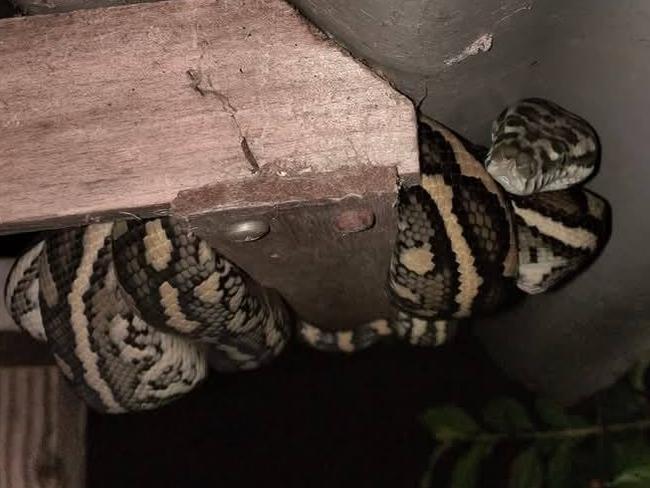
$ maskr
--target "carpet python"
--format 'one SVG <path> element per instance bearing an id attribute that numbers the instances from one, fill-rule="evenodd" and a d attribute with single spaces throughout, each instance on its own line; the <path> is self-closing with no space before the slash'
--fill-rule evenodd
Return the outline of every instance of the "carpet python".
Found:
<path id="1" fill-rule="evenodd" d="M 240 269 L 214 252 L 205 242 L 194 235 L 184 223 L 171 218 L 96 224 L 53 232 L 17 260 L 9 275 L 6 291 L 6 305 L 16 323 L 38 340 L 46 340 L 58 365 L 77 393 L 95 410 L 112 413 L 156 408 L 191 390 L 206 377 L 209 366 L 218 371 L 232 371 L 252 369 L 263 365 L 279 354 L 287 343 L 292 321 L 290 312 L 279 295 L 256 284 Z"/>
<path id="2" fill-rule="evenodd" d="M 422 115 L 418 120 L 421 184 L 399 190 L 398 231 L 385 289 L 392 303 L 391 315 L 351 330 L 328 331 L 298 319 L 280 295 L 255 283 L 245 272 L 219 254 L 192 232 L 187 223 L 170 217 L 97 224 L 51 232 L 16 261 L 7 281 L 5 301 L 14 321 L 38 340 L 46 341 L 60 369 L 78 393 L 95 410 L 113 413 L 156 408 L 188 392 L 204 379 L 210 368 L 219 371 L 237 371 L 261 367 L 283 352 L 293 331 L 305 343 L 320 350 L 354 352 L 391 336 L 415 345 L 434 346 L 449 341 L 461 319 L 493 313 L 514 295 L 517 287 L 528 293 L 540 293 L 567 280 L 593 259 L 606 243 L 610 207 L 600 196 L 576 186 L 595 159 L 591 151 L 598 146 L 594 134 L 583 129 L 587 123 L 548 101 L 528 98 L 509 107 L 495 121 L 490 152 L 467 142 L 442 125 Z"/>
<path id="3" fill-rule="evenodd" d="M 413 344 L 432 346 L 444 343 L 453 335 L 459 319 L 495 310 L 510 293 L 517 270 L 517 254 L 514 227 L 506 198 L 496 182 L 490 178 L 475 154 L 475 150 L 446 128 L 431 119 L 421 116 L 418 125 L 418 134 L 421 178 L 420 185 L 400 190 L 398 202 L 398 231 L 389 271 L 387 291 L 392 303 L 392 317 L 378 328 L 376 322 L 347 333 L 353 336 L 347 340 L 358 348 L 365 347 L 393 333 Z M 312 329 L 305 339 L 316 348 L 327 350 L 335 349 L 338 344 L 333 333 Z"/>
<path id="4" fill-rule="evenodd" d="M 393 305 L 390 318 L 361 326 L 352 331 L 335 333 L 310 326 L 302 329 L 303 339 L 317 349 L 353 351 L 367 347 L 392 334 L 415 345 L 439 345 L 449 340 L 457 329 L 459 319 L 490 314 L 515 297 L 514 286 L 527 294 L 536 294 L 555 288 L 575 276 L 591 262 L 605 246 L 610 230 L 610 209 L 604 198 L 577 185 L 593 172 L 599 155 L 596 134 L 584 120 L 555 104 L 541 99 L 523 99 L 506 108 L 493 124 L 492 144 L 490 151 L 466 141 L 427 116 L 419 115 L 418 130 L 421 181 L 419 185 L 401 189 L 398 202 L 398 231 L 389 271 L 387 291 Z M 524 195 L 507 182 L 521 180 L 530 195 Z M 508 178 L 512 170 L 519 179 L 499 178 L 499 167 Z M 520 162 L 514 167 L 511 158 Z"/>
<path id="5" fill-rule="evenodd" d="M 504 109 L 494 122 L 492 128 L 492 143 L 486 162 L 487 171 L 508 192 L 515 195 L 528 195 L 542 191 L 562 190 L 582 182 L 594 173 L 599 157 L 599 144 L 595 131 L 585 120 L 552 102 L 537 98 L 528 98 L 520 101 Z"/>

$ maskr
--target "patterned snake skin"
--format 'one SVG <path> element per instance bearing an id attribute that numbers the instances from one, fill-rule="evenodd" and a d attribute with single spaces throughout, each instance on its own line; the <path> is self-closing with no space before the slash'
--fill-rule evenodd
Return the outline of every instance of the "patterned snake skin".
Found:
<path id="1" fill-rule="evenodd" d="M 484 169 L 478 149 L 466 143 L 446 128 L 427 117 L 420 116 L 418 127 L 421 185 L 400 190 L 398 205 L 398 234 L 391 261 L 388 279 L 388 294 L 392 303 L 391 318 L 364 325 L 351 331 L 333 332 L 306 325 L 300 329 L 302 339 L 313 347 L 326 351 L 353 351 L 362 349 L 393 335 L 414 345 L 435 346 L 445 342 L 455 334 L 457 319 L 493 312 L 511 295 L 517 273 L 517 250 L 515 232 L 508 202 L 500 188 Z"/>
<path id="2" fill-rule="evenodd" d="M 207 366 L 204 353 L 181 339 L 158 331 L 134 315 L 120 294 L 111 249 L 111 223 L 59 231 L 53 234 L 40 245 L 41 251 L 28 252 L 30 263 L 19 259 L 12 276 L 24 269 L 26 273 L 14 279 L 18 288 L 32 291 L 26 299 L 16 299 L 29 304 L 33 316 L 38 309 L 42 318 L 42 332 L 35 326 L 27 328 L 38 337 L 45 337 L 59 367 L 79 395 L 92 407 L 99 411 L 114 413 L 155 408 L 189 391 L 206 376 Z M 19 303 L 10 297 L 20 297 L 8 286 L 9 309 L 14 316 L 19 312 Z M 38 291 L 38 300 L 34 300 L 33 291 Z"/>
<path id="3" fill-rule="evenodd" d="M 297 319 L 276 292 L 263 288 L 193 233 L 186 223 L 172 218 L 124 221 L 56 231 L 25 253 L 15 264 L 6 284 L 6 304 L 15 322 L 37 339 L 47 342 L 59 366 L 79 395 L 96 410 L 110 413 L 156 408 L 191 390 L 207 375 L 209 366 L 218 371 L 236 371 L 260 367 L 282 352 L 294 328 L 302 342 L 320 350 L 354 352 L 391 336 L 415 345 L 436 346 L 451 339 L 460 319 L 492 313 L 512 297 L 516 286 L 528 293 L 544 292 L 571 277 L 592 260 L 605 244 L 608 230 L 609 208 L 603 198 L 577 187 L 554 192 L 585 178 L 586 171 L 566 168 L 576 164 L 593 171 L 595 136 L 587 141 L 586 123 L 552 103 L 531 98 L 506 109 L 495 122 L 492 148 L 489 152 L 466 142 L 433 120 L 421 116 L 418 123 L 421 175 L 421 185 L 400 189 L 398 205 L 398 234 L 388 274 L 387 292 L 393 306 L 390 316 L 347 331 L 327 331 Z M 522 189 L 531 195 L 518 196 Z"/>
<path id="4" fill-rule="evenodd" d="M 593 260 L 604 247 L 609 237 L 611 214 L 608 204 L 603 198 L 577 185 L 593 174 L 599 159 L 599 144 L 595 131 L 585 120 L 552 102 L 537 98 L 529 98 L 517 102 L 503 110 L 494 123 L 492 129 L 492 145 L 486 159 L 486 169 L 511 195 L 518 237 L 519 266 L 517 286 L 526 293 L 533 294 L 544 292 L 570 279 Z"/>
<path id="5" fill-rule="evenodd" d="M 586 121 L 552 102 L 536 98 L 522 100 L 506 108 L 493 123 L 492 132 L 492 145 L 486 161 L 486 167 L 491 176 L 502 185 L 507 192 L 516 195 L 527 195 L 542 191 L 562 190 L 582 182 L 594 172 L 599 157 L 599 146 L 596 133 Z"/>
<path id="6" fill-rule="evenodd" d="M 553 288 L 574 276 L 591 262 L 605 245 L 610 232 L 610 210 L 606 201 L 594 193 L 581 188 L 573 188 L 567 190 L 534 194 L 528 197 L 519 197 L 513 196 L 512 201 L 518 233 L 519 265 L 518 287 L 525 292 L 531 294 L 541 293 Z"/>
<path id="7" fill-rule="evenodd" d="M 498 185 L 489 176 L 478 159 L 460 139 L 444 127 L 429 119 L 421 117 L 419 126 L 421 185 L 404 191 L 400 198 L 398 210 L 399 217 L 397 242 L 390 267 L 389 284 L 390 295 L 397 308 L 417 316 L 444 319 L 456 319 L 491 312 L 502 303 L 517 273 L 517 255 L 514 229 L 507 201 Z"/>
<path id="8" fill-rule="evenodd" d="M 304 330 L 303 339 L 315 348 L 327 351 L 363 349 L 393 334 L 415 345 L 439 345 L 453 337 L 459 319 L 487 314 L 496 310 L 512 296 L 512 284 L 530 295 L 550 290 L 575 276 L 591 262 L 605 246 L 610 230 L 611 213 L 606 201 L 594 193 L 576 186 L 594 172 L 599 155 L 596 134 L 586 121 L 550 101 L 539 99 L 524 99 L 505 109 L 493 124 L 492 145 L 489 151 L 466 142 L 438 123 L 422 115 L 418 121 L 421 185 L 401 190 L 398 205 L 398 233 L 388 278 L 388 293 L 393 304 L 392 316 L 387 320 L 374 322 L 351 331 L 335 332 L 320 330 L 312 326 Z"/>
<path id="9" fill-rule="evenodd" d="M 210 346 L 208 357 L 213 368 L 223 371 L 253 369 L 267 363 L 281 352 L 289 338 L 292 318 L 281 297 L 272 290 L 263 289 L 234 264 L 219 255 L 205 242 L 192 233 L 183 222 L 170 218 L 141 222 L 133 221 L 116 223 L 113 234 L 116 268 L 120 282 L 136 313 L 146 321 L 156 325 L 160 330 L 178 335 Z"/>
<path id="10" fill-rule="evenodd" d="M 15 321 L 38 340 L 46 340 L 58 365 L 77 393 L 96 411 L 115 413 L 156 408 L 191 390 L 207 375 L 208 365 L 219 371 L 247 370 L 261 366 L 280 353 L 287 341 L 291 324 L 291 316 L 283 301 L 255 285 L 249 286 L 250 279 L 239 269 L 216 254 L 179 222 L 168 218 L 140 222 L 97 224 L 54 232 L 19 259 L 10 274 L 6 290 L 6 304 Z M 158 317 L 150 310 L 153 296 L 164 311 Z M 120 275 L 126 275 L 128 280 L 119 280 Z"/>

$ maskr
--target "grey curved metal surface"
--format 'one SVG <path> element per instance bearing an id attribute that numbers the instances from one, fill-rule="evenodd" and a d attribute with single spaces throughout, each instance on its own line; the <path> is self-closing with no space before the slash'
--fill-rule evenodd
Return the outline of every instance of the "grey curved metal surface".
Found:
<path id="1" fill-rule="evenodd" d="M 504 105 L 522 96 L 540 96 L 555 100 L 587 118 L 597 128 L 603 147 L 602 168 L 588 186 L 607 198 L 613 207 L 614 227 L 611 241 L 602 256 L 586 273 L 554 294 L 532 297 L 514 309 L 491 319 L 475 321 L 476 331 L 493 357 L 514 377 L 537 390 L 568 403 L 589 394 L 615 380 L 650 344 L 650 253 L 646 252 L 650 225 L 648 217 L 650 170 L 646 155 L 650 152 L 650 114 L 647 88 L 650 84 L 650 65 L 647 61 L 650 47 L 650 4 L 642 0 L 625 0 L 621 2 L 570 0 L 518 0 L 472 2 L 468 0 L 428 0 L 395 2 L 391 0 L 293 0 L 304 13 L 355 54 L 380 69 L 395 86 L 417 102 L 427 93 L 421 110 L 477 142 L 488 143 L 490 123 Z M 466 48 L 486 33 L 491 35 L 491 49 L 462 57 Z"/>
<path id="2" fill-rule="evenodd" d="M 532 74 L 530 68 L 537 56 L 537 49 L 546 33 L 546 16 L 542 15 L 533 0 L 487 0 L 479 2 L 468 0 L 422 0 L 392 1 L 362 0 L 351 2 L 344 0 L 291 0 L 301 12 L 358 56 L 385 73 L 398 89 L 418 101 L 428 92 L 423 110 L 468 136 L 485 139 L 485 132 L 494 114 L 510 97 L 519 95 Z M 489 40 L 488 44 L 481 49 L 481 40 Z M 472 111 L 467 110 L 468 104 L 472 106 Z"/>

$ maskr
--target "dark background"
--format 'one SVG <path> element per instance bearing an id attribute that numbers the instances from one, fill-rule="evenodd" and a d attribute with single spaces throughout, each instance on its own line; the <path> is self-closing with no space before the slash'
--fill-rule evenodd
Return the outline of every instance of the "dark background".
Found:
<path id="1" fill-rule="evenodd" d="M 482 348 L 467 330 L 454 344 L 433 350 L 408 347 L 403 345 L 379 347 L 350 356 L 326 354 L 294 347 L 270 366 L 260 371 L 229 376 L 213 374 L 204 386 L 176 403 L 152 412 L 119 416 L 91 415 L 89 420 L 88 487 L 173 487 L 214 486 L 240 488 L 267 486 L 290 487 L 418 487 L 434 443 L 419 419 L 428 407 L 447 402 L 479 410 L 492 396 L 517 393 L 520 388 L 505 379 L 486 356 Z M 505 479 L 506 471 L 494 474 L 496 485 Z"/>
<path id="2" fill-rule="evenodd" d="M 0 0 L 0 18 L 13 16 L 16 12 L 16 10 L 14 6 L 7 0 Z"/>

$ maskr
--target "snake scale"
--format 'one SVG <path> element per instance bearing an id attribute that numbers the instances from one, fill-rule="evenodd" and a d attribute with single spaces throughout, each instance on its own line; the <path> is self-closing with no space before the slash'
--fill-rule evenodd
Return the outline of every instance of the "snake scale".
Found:
<path id="1" fill-rule="evenodd" d="M 590 262 L 605 245 L 609 229 L 609 207 L 603 198 L 577 185 L 591 175 L 597 166 L 598 144 L 594 130 L 579 117 L 543 99 L 524 99 L 505 109 L 493 124 L 490 151 L 467 142 L 434 120 L 419 115 L 418 126 L 421 184 L 399 190 L 398 229 L 386 286 L 392 304 L 390 316 L 347 331 L 328 331 L 300 320 L 276 291 L 264 288 L 193 233 L 186 222 L 171 217 L 94 224 L 51 232 L 17 259 L 6 283 L 5 302 L 16 323 L 38 340 L 46 341 L 59 367 L 79 395 L 97 411 L 113 413 L 156 408 L 192 390 L 212 369 L 223 372 L 256 369 L 281 354 L 294 332 L 305 343 L 320 350 L 353 352 L 392 335 L 415 345 L 436 346 L 452 337 L 460 319 L 493 313 L 521 290 L 531 294 L 545 291 L 569 279 Z"/>

